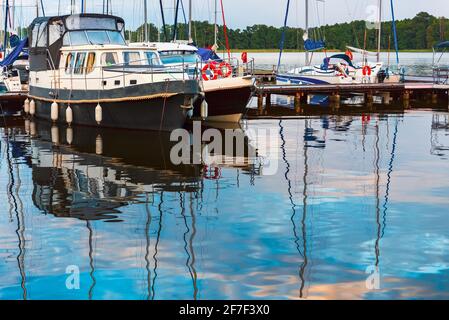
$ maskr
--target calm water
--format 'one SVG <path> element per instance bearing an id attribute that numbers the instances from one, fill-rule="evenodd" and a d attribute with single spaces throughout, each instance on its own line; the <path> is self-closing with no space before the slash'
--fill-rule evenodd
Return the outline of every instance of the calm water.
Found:
<path id="1" fill-rule="evenodd" d="M 246 150 L 257 150 L 257 155 L 236 163 L 231 154 L 224 153 L 225 162 L 216 169 L 205 169 L 203 165 L 173 165 L 170 161 L 170 150 L 173 145 L 168 136 L 155 133 L 56 127 L 40 122 L 26 122 L 19 117 L 0 117 L 0 299 L 340 299 L 449 299 L 449 114 L 446 107 L 439 110 L 423 109 L 404 112 L 397 110 L 366 114 L 356 110 L 318 116 L 305 115 L 294 119 L 248 121 L 243 124 Z M 69 290 L 65 282 L 74 268 L 80 271 L 80 290 Z M 367 285 L 368 271 L 379 269 L 380 289 L 374 290 Z M 260 63 L 272 63 L 275 56 L 261 55 Z M 269 144 L 256 137 L 270 131 Z M 428 107 L 424 104 L 414 102 L 414 107 Z M 425 55 L 423 65 L 427 66 L 429 57 Z M 410 65 L 420 59 L 415 56 Z"/>
<path id="2" fill-rule="evenodd" d="M 205 173 L 202 165 L 172 166 L 168 160 L 171 144 L 167 136 L 150 133 L 73 128 L 68 146 L 66 127 L 52 128 L 45 123 L 6 119 L 8 127 L 1 127 L 0 187 L 0 299 L 250 299 L 395 298 L 449 298 L 449 113 L 428 110 L 385 114 L 309 117 L 293 120 L 271 120 L 249 121 L 245 126 L 246 131 L 268 129 L 273 131 L 270 159 L 278 168 L 273 176 L 264 171 L 267 160 L 247 159 L 247 163 L 233 166 L 231 157 L 221 168 L 219 177 Z M 80 273 L 80 290 L 67 290 L 67 266 L 78 266 Z M 380 290 L 371 290 L 366 287 L 367 269 L 376 266 L 380 269 Z M 247 148 L 259 148 L 261 158 L 265 151 L 248 136 Z"/>

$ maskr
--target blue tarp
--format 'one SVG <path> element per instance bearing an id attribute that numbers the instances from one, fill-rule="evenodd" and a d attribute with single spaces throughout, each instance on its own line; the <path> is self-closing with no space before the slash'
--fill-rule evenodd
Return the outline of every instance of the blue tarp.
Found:
<path id="1" fill-rule="evenodd" d="M 436 45 L 435 46 L 436 49 L 440 49 L 449 48 L 449 41 L 446 41 L 439 43 Z"/>
<path id="2" fill-rule="evenodd" d="M 325 42 L 323 41 L 314 41 L 310 39 L 308 39 L 304 42 L 304 46 L 305 50 L 309 51 L 313 51 L 320 50 L 325 48 Z"/>
<path id="3" fill-rule="evenodd" d="M 28 38 L 26 38 L 20 42 L 14 49 L 4 60 L 0 62 L 0 66 L 3 67 L 12 65 L 18 58 L 24 50 L 24 49 L 28 47 Z"/>
<path id="4" fill-rule="evenodd" d="M 331 59 L 337 59 L 344 60 L 350 67 L 355 68 L 350 58 L 345 54 L 338 54 L 324 59 L 321 67 L 323 70 L 327 70 Z"/>
<path id="5" fill-rule="evenodd" d="M 199 48 L 197 52 L 200 56 L 203 62 L 207 62 L 207 61 L 211 60 L 219 62 L 222 62 L 222 59 L 213 51 L 209 49 L 201 48 Z"/>

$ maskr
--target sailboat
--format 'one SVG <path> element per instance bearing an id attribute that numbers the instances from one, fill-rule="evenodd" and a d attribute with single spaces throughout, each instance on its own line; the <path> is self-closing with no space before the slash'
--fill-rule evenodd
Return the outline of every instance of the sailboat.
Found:
<path id="1" fill-rule="evenodd" d="M 242 61 L 231 57 L 228 41 L 226 39 L 228 58 L 220 58 L 216 52 L 218 47 L 217 26 L 218 0 L 215 1 L 214 45 L 208 49 L 197 48 L 193 43 L 192 34 L 192 0 L 189 0 L 189 28 L 187 41 L 176 40 L 177 16 L 180 0 L 177 0 L 175 11 L 175 23 L 172 42 L 148 42 L 148 29 L 145 28 L 145 43 L 129 44 L 139 46 L 144 45 L 156 49 L 159 53 L 163 64 L 170 67 L 182 65 L 188 69 L 189 75 L 194 76 L 200 74 L 200 85 L 203 93 L 201 97 L 195 101 L 193 111 L 193 118 L 204 118 L 212 122 L 238 122 L 246 112 L 246 108 L 251 97 L 254 84 L 253 77 L 254 61 L 243 57 Z M 226 25 L 222 0 L 221 7 L 226 37 Z M 165 31 L 165 18 L 161 1 L 161 12 Z M 146 20 L 146 0 L 144 0 L 145 20 L 145 27 L 149 23 Z"/>
<path id="2" fill-rule="evenodd" d="M 329 84 L 355 84 L 370 83 L 399 82 L 401 78 L 399 74 L 393 74 L 389 68 L 385 68 L 384 63 L 380 61 L 381 40 L 382 0 L 379 0 L 379 21 L 378 44 L 378 53 L 371 53 L 367 51 L 349 46 L 344 54 L 336 54 L 329 57 L 325 57 L 321 65 L 311 66 L 310 52 L 325 49 L 325 41 L 309 39 L 309 0 L 305 0 L 306 25 L 304 34 L 305 66 L 293 69 L 285 73 L 279 72 L 280 65 L 285 37 L 285 32 L 281 42 L 281 49 L 279 57 L 277 80 L 280 84 L 285 83 L 306 85 Z M 356 64 L 353 61 L 353 52 L 362 54 L 363 58 L 363 62 Z M 290 1 L 288 1 L 284 27 L 284 33 L 287 23 Z M 374 54 L 377 58 L 377 62 L 369 62 L 367 57 Z M 396 31 L 395 33 L 395 43 L 397 44 Z M 394 17 L 393 5 L 392 1 L 392 11 Z"/>

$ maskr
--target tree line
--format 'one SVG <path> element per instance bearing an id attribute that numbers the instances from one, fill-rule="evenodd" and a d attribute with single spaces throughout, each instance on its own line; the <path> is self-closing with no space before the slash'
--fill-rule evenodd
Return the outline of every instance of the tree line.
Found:
<path id="1" fill-rule="evenodd" d="M 411 19 L 405 19 L 396 22 L 399 50 L 425 50 L 430 49 L 438 42 L 445 39 L 449 40 L 449 18 L 438 18 L 425 12 L 421 12 Z M 350 45 L 374 51 L 377 47 L 377 28 L 367 28 L 366 22 L 360 20 L 347 23 L 342 23 L 309 29 L 309 38 L 317 40 L 325 40 L 327 49 L 332 50 L 344 50 L 346 45 Z M 227 29 L 231 49 L 278 49 L 284 29 L 265 25 L 259 24 L 240 29 Z M 192 37 L 197 46 L 206 47 L 214 44 L 214 25 L 206 21 L 193 21 Z M 303 39 L 304 29 L 288 27 L 285 30 L 285 49 L 303 50 Z M 173 39 L 173 26 L 166 26 L 165 31 L 157 28 L 154 24 L 149 24 L 149 31 L 150 41 L 169 41 Z M 392 22 L 382 22 L 382 49 L 394 48 Z M 134 31 L 127 31 L 126 37 L 128 41 L 144 41 L 144 24 Z M 187 40 L 187 24 L 178 24 L 176 35 L 177 40 Z M 225 45 L 223 26 L 218 26 L 218 32 L 219 46 L 223 49 Z"/>

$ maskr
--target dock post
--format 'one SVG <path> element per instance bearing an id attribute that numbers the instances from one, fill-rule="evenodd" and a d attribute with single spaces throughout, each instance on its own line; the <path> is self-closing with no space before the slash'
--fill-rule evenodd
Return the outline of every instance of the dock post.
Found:
<path id="1" fill-rule="evenodd" d="M 391 96 L 390 92 L 385 92 L 381 94 L 383 95 L 382 96 L 383 104 L 388 105 L 390 104 L 391 100 Z"/>
<path id="2" fill-rule="evenodd" d="M 298 93 L 295 95 L 294 102 L 294 108 L 296 113 L 300 113 L 301 111 L 301 95 L 302 94 Z"/>
<path id="3" fill-rule="evenodd" d="M 263 96 L 264 95 L 260 94 L 258 96 L 258 111 L 261 115 L 263 111 Z"/>
<path id="4" fill-rule="evenodd" d="M 271 107 L 271 94 L 266 94 L 266 107 Z"/>
<path id="5" fill-rule="evenodd" d="M 333 93 L 329 98 L 329 99 L 332 109 L 338 109 L 340 108 L 341 96 L 337 93 Z"/>
<path id="6" fill-rule="evenodd" d="M 437 104 L 438 102 L 438 94 L 435 92 L 433 92 L 431 96 L 431 100 L 432 104 Z"/>

